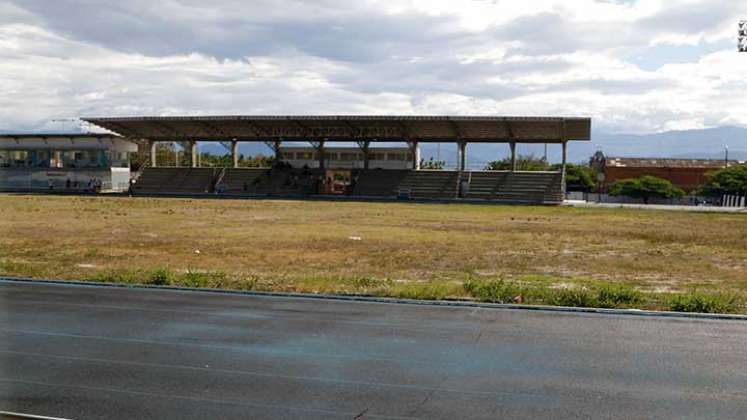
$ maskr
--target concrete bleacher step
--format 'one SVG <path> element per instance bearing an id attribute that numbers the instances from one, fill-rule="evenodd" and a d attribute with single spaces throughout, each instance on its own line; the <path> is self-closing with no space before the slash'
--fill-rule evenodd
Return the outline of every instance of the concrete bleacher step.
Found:
<path id="1" fill-rule="evenodd" d="M 211 191 L 216 171 L 212 168 L 144 168 L 133 188 L 133 192 L 138 193 L 151 193 L 178 194 L 182 193 L 191 194 L 200 194 L 207 193 Z"/>
<path id="2" fill-rule="evenodd" d="M 261 177 L 265 176 L 269 168 L 226 168 L 222 182 L 224 186 L 224 192 L 229 193 L 244 193 L 249 194 L 256 193 L 258 184 Z"/>
<path id="3" fill-rule="evenodd" d="M 322 174 L 315 169 L 302 171 L 297 169 L 285 168 L 271 169 L 263 168 L 145 168 L 133 190 L 137 193 L 159 194 L 200 194 L 212 191 L 215 183 L 219 180 L 223 193 L 242 195 L 302 196 L 315 193 L 315 180 Z M 422 170 L 361 170 L 354 173 L 355 185 L 352 195 L 364 197 L 397 197 L 402 190 L 409 190 L 409 196 L 418 199 L 453 199 L 458 197 L 460 173 L 456 171 Z M 562 203 L 562 176 L 558 173 L 536 172 L 483 171 L 464 174 L 470 182 L 466 198 L 473 199 L 535 203 Z"/>
<path id="4" fill-rule="evenodd" d="M 354 195 L 364 197 L 395 197 L 402 181 L 410 171 L 406 170 L 360 170 L 357 175 L 357 179 L 354 191 Z"/>
<path id="5" fill-rule="evenodd" d="M 521 202 L 542 203 L 556 203 L 562 201 L 562 192 L 561 177 L 559 173 L 536 172 L 519 172 L 497 171 L 495 172 L 473 172 L 470 177 L 471 181 L 467 196 L 469 198 L 493 200 L 508 200 Z"/>

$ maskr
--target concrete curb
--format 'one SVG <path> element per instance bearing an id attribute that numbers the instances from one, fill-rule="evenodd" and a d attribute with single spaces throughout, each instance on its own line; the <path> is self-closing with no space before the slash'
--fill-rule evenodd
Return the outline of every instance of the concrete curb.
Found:
<path id="1" fill-rule="evenodd" d="M 0 419 L 23 419 L 46 420 L 70 420 L 68 419 L 36 415 L 27 414 L 5 411 L 0 411 Z"/>
<path id="2" fill-rule="evenodd" d="M 108 283 L 88 281 L 40 279 L 20 277 L 0 276 L 0 283 L 25 283 L 46 284 L 95 288 L 98 287 L 136 289 L 150 289 L 179 292 L 188 292 L 265 297 L 309 299 L 384 304 L 396 304 L 445 307 L 537 311 L 547 312 L 580 313 L 650 317 L 687 318 L 692 319 L 715 320 L 747 321 L 747 315 L 659 311 L 632 309 L 617 309 L 551 306 L 545 305 L 506 304 L 469 301 L 463 300 L 422 300 L 399 298 L 378 297 L 363 295 L 341 295 L 282 292 L 247 291 L 223 289 L 137 284 Z"/>

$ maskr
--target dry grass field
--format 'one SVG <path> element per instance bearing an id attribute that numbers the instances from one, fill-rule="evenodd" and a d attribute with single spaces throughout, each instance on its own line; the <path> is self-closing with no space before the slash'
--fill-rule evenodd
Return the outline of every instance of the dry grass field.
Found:
<path id="1" fill-rule="evenodd" d="M 591 291 L 620 286 L 637 297 L 611 306 L 672 307 L 666 297 L 693 292 L 724 297 L 728 302 L 718 310 L 742 311 L 747 287 L 747 217 L 743 215 L 609 209 L 475 205 L 255 200 L 215 200 L 21 195 L 0 195 L 0 274 L 18 276 L 291 291 L 385 295 L 438 298 L 475 298 L 499 301 L 521 295 L 521 301 L 567 304 L 537 290 Z M 576 296 L 569 302 L 584 306 L 584 298 Z"/>

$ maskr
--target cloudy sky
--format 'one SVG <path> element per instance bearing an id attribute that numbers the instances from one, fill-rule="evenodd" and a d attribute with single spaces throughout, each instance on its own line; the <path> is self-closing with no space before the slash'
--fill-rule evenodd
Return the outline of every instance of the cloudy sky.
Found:
<path id="1" fill-rule="evenodd" d="M 51 120 L 82 116 L 207 114 L 361 114 L 560 115 L 593 117 L 595 129 L 607 132 L 642 133 L 726 125 L 747 126 L 747 53 L 736 53 L 737 22 L 747 18 L 747 2 L 740 0 L 573 0 L 380 0 L 359 1 L 249 0 L 0 0 L 0 131 L 22 131 L 70 128 Z"/>

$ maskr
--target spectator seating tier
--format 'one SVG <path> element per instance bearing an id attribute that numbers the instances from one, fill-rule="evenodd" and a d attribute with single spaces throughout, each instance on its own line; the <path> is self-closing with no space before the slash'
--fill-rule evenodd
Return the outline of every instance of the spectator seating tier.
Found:
<path id="1" fill-rule="evenodd" d="M 396 197 L 401 183 L 404 178 L 411 171 L 407 170 L 388 170 L 375 169 L 371 170 L 361 170 L 358 172 L 353 192 L 353 195 L 361 197 Z"/>
<path id="2" fill-rule="evenodd" d="M 498 171 L 475 171 L 470 174 L 470 180 L 468 192 L 466 198 L 475 199 L 498 200 L 533 203 L 562 203 L 562 175 L 557 172 L 524 171 L 520 172 Z"/>
<path id="3" fill-rule="evenodd" d="M 211 192 L 215 180 L 216 170 L 213 168 L 173 168 L 149 167 L 143 169 L 137 181 L 133 186 L 133 193 L 144 193 L 149 194 L 153 193 L 174 194 L 202 194 Z"/>

